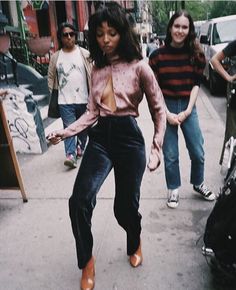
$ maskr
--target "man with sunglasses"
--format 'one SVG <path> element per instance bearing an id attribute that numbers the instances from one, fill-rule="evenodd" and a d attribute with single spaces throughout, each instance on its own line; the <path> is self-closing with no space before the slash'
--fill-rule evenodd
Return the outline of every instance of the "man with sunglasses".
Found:
<path id="1" fill-rule="evenodd" d="M 62 23 L 58 30 L 57 36 L 59 44 L 59 49 L 52 57 L 49 65 L 48 74 L 48 86 L 51 93 L 53 89 L 58 89 L 58 100 L 60 115 L 62 119 L 64 128 L 68 127 L 72 123 L 77 119 L 85 112 L 88 98 L 91 68 L 91 62 L 89 62 L 89 52 L 76 44 L 77 36 L 75 28 L 70 23 Z M 64 165 L 70 168 L 77 168 L 77 159 L 82 156 L 87 140 L 87 131 L 83 131 L 77 135 L 79 136 L 72 137 L 64 140 L 66 158 L 64 162 Z"/>

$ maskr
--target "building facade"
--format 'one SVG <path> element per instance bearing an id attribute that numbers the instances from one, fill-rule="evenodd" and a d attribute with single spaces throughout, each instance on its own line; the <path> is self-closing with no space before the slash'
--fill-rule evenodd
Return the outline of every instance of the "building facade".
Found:
<path id="1" fill-rule="evenodd" d="M 46 0 L 42 1 L 27 0 L 5 1 L 0 1 L 0 33 L 9 33 L 11 40 L 11 44 L 10 51 L 17 61 L 33 66 L 41 73 L 45 74 L 47 69 L 40 71 L 40 66 L 48 63 L 51 54 L 58 49 L 57 34 L 57 30 L 60 24 L 66 21 L 74 25 L 78 31 L 78 41 L 80 45 L 86 47 L 86 31 L 88 28 L 88 19 L 96 10 L 101 5 L 105 4 L 108 1 L 74 1 L 70 0 L 62 1 L 50 1 Z M 123 0 L 117 1 L 128 12 L 137 32 L 140 36 L 141 43 L 151 32 L 150 21 L 147 0 Z M 49 53 L 49 56 L 44 57 L 45 52 Z"/>

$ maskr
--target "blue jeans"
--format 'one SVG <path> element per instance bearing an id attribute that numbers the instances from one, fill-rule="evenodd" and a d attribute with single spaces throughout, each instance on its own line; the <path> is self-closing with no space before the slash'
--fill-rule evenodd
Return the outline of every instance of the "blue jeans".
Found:
<path id="1" fill-rule="evenodd" d="M 191 113 L 187 118 L 180 126 L 185 140 L 186 146 L 188 150 L 191 162 L 191 171 L 190 182 L 194 185 L 200 185 L 204 180 L 204 152 L 203 145 L 204 141 L 199 124 L 197 112 L 195 105 Z M 175 189 L 181 186 L 181 182 L 179 164 L 178 132 L 179 126 L 175 126 L 171 125 L 167 122 L 167 126 L 164 139 L 163 149 L 165 168 L 165 174 L 167 186 L 168 189 Z M 187 108 L 189 100 L 181 99 L 174 100 L 172 99 L 167 99 L 165 101 L 167 107 L 170 112 L 178 114 L 179 112 L 183 111 Z"/>
<path id="2" fill-rule="evenodd" d="M 73 104 L 65 105 L 60 104 L 59 107 L 60 113 L 62 120 L 64 129 L 65 128 L 66 128 L 80 117 L 86 110 L 86 104 Z M 73 136 L 64 140 L 65 150 L 66 156 L 70 154 L 72 154 L 75 158 L 76 156 L 76 150 L 78 145 L 80 146 L 83 151 L 84 149 L 86 144 L 87 138 L 87 130 L 80 132 L 77 136 Z"/>
<path id="3" fill-rule="evenodd" d="M 73 233 L 75 238 L 77 254 L 78 266 L 80 269 L 84 268 L 91 257 L 93 245 L 93 238 L 91 230 L 91 221 L 93 210 L 96 204 L 96 196 L 101 186 L 112 168 L 114 169 L 115 185 L 114 214 L 119 225 L 126 231 L 127 237 L 127 254 L 130 255 L 134 254 L 140 244 L 141 222 L 141 215 L 139 211 L 140 187 L 146 164 L 145 149 L 144 139 L 135 119 L 129 115 L 124 117 L 100 117 L 97 124 L 93 127 L 89 129 L 89 141 L 84 154 L 75 182 L 72 195 L 69 200 L 69 209 Z M 107 237 L 115 240 L 115 236 L 111 237 Z"/>

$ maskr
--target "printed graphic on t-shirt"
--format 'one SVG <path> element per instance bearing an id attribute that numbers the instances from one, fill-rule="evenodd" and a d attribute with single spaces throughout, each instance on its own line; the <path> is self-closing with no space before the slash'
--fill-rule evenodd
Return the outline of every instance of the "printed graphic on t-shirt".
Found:
<path id="1" fill-rule="evenodd" d="M 66 73 L 63 67 L 62 63 L 59 63 L 58 68 L 58 72 L 60 87 L 62 94 L 63 92 L 63 90 L 68 83 L 70 83 L 70 81 L 73 81 L 73 74 L 77 72 L 72 72 L 75 70 L 79 70 L 79 67 L 74 64 L 71 64 L 71 66 L 67 72 Z M 76 90 L 78 92 L 79 90 L 79 86 Z"/>
<path id="2" fill-rule="evenodd" d="M 88 96 L 88 92 L 86 74 L 85 68 L 80 53 L 79 49 L 77 49 L 70 53 L 65 53 L 61 50 L 57 62 L 57 70 L 59 85 L 59 94 L 58 103 L 61 104 L 85 103 L 87 103 Z"/>

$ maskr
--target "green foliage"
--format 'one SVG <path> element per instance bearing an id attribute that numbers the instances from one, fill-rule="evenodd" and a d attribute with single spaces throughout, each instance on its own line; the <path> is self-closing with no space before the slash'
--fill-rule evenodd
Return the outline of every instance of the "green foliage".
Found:
<path id="1" fill-rule="evenodd" d="M 185 1 L 185 8 L 191 15 L 194 21 L 205 20 L 209 18 L 212 5 L 212 1 Z"/>
<path id="2" fill-rule="evenodd" d="M 214 1 L 212 8 L 210 12 L 210 17 L 213 18 L 222 16 L 226 16 L 236 14 L 236 1 Z"/>
<path id="3" fill-rule="evenodd" d="M 170 12 L 175 10 L 175 2 L 173 1 L 151 1 L 150 3 L 152 7 L 152 13 L 154 24 L 153 30 L 159 35 L 165 34 L 166 32 L 166 27 L 169 19 L 170 13 Z"/>
<path id="4" fill-rule="evenodd" d="M 212 4 L 211 2 L 202 0 L 203 1 L 169 1 L 164 0 L 160 1 L 152 1 L 150 2 L 152 9 L 152 14 L 154 22 L 154 31 L 158 34 L 165 34 L 166 32 L 167 23 L 168 23 L 171 14 L 171 10 L 172 12 L 182 9 L 180 8 L 184 8 L 188 11 L 190 11 L 194 21 L 199 20 L 205 20 L 209 15 L 210 8 Z M 185 7 L 182 6 L 184 5 Z"/>

